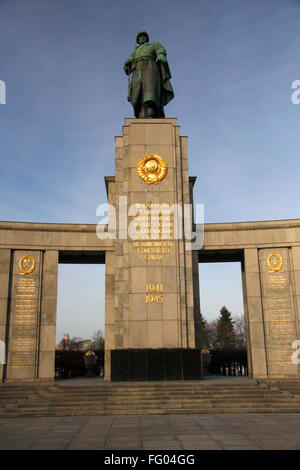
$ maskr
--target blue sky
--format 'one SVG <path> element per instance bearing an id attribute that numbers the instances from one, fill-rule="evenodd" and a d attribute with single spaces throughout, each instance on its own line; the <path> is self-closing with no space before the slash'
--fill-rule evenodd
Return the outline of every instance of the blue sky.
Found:
<path id="1" fill-rule="evenodd" d="M 114 174 L 114 136 L 121 134 L 125 117 L 133 117 L 132 107 L 127 101 L 127 78 L 122 69 L 123 63 L 133 49 L 137 30 L 147 29 L 151 40 L 159 40 L 167 49 L 175 97 L 165 109 L 167 117 L 177 117 L 183 135 L 188 135 L 190 174 L 198 177 L 195 189 L 195 201 L 205 205 L 205 222 L 218 222 L 299 218 L 299 129 L 300 105 L 291 104 L 292 82 L 300 78 L 299 54 L 300 32 L 299 24 L 300 0 L 218 0 L 127 2 L 116 0 L 0 0 L 0 40 L 1 46 L 0 80 L 5 81 L 7 89 L 6 104 L 0 106 L 0 155 L 1 161 L 0 220 L 81 223 L 97 223 L 96 206 L 106 200 L 103 176 Z M 207 299 L 213 289 L 207 286 L 202 296 L 205 315 L 210 316 L 218 307 Z M 221 268 L 214 273 L 215 282 L 222 281 Z M 66 276 L 62 271 L 59 282 L 68 284 Z M 228 291 L 235 295 L 235 283 Z M 67 308 L 61 303 L 59 310 Z"/>

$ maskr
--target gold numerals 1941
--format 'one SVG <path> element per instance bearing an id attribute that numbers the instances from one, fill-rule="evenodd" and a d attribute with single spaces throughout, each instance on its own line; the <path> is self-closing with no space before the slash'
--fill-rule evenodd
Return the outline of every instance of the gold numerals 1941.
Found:
<path id="1" fill-rule="evenodd" d="M 161 284 L 146 284 L 146 292 L 163 292 L 163 285 Z"/>
<path id="2" fill-rule="evenodd" d="M 146 284 L 146 303 L 155 303 L 159 304 L 163 303 L 164 299 L 162 294 L 163 290 L 163 285 L 161 284 Z"/>

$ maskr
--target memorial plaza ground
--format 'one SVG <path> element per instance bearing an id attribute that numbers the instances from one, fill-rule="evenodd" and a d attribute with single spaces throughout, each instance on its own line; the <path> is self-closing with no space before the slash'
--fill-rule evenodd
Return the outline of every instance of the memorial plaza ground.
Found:
<path id="1" fill-rule="evenodd" d="M 231 413 L 144 415 L 116 415 L 14 418 L 0 418 L 0 450 L 168 450 L 300 450 L 300 413 Z M 80 385 L 88 385 L 98 387 L 104 384 L 104 380 L 97 378 L 77 378 L 61 381 L 59 385 L 69 387 Z M 215 384 L 246 383 L 255 381 L 246 377 L 230 377 L 212 376 L 205 379 L 209 382 Z"/>
<path id="2" fill-rule="evenodd" d="M 32 418 L 0 419 L 0 450 L 7 450 L 109 450 L 263 450 L 300 450 L 300 413 L 250 413 L 248 414 L 225 414 L 165 415 L 113 416 L 38 418 Z"/>

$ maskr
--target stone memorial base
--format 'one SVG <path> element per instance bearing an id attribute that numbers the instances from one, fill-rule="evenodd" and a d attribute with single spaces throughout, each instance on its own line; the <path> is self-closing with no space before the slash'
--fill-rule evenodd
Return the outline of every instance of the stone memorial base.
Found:
<path id="1" fill-rule="evenodd" d="M 201 349 L 120 349 L 111 351 L 111 381 L 145 381 L 198 380 L 202 378 Z"/>

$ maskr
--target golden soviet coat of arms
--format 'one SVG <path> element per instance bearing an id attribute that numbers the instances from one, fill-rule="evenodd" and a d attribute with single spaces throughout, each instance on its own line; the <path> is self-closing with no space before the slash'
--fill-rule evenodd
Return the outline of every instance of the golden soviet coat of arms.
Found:
<path id="1" fill-rule="evenodd" d="M 282 256 L 278 253 L 272 253 L 268 256 L 267 261 L 267 263 L 270 270 L 274 272 L 275 271 L 280 271 L 282 270 L 283 262 Z"/>
<path id="2" fill-rule="evenodd" d="M 143 157 L 139 160 L 137 167 L 137 172 L 140 178 L 147 184 L 153 184 L 151 183 L 157 184 L 164 179 L 167 174 L 168 169 L 166 163 L 163 158 L 159 156 L 154 154 L 150 154 Z"/>
<path id="3" fill-rule="evenodd" d="M 35 267 L 35 260 L 31 255 L 28 255 L 24 256 L 20 259 L 19 264 L 20 274 L 24 275 L 29 274 L 30 274 L 34 271 Z"/>

